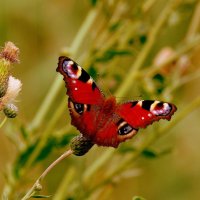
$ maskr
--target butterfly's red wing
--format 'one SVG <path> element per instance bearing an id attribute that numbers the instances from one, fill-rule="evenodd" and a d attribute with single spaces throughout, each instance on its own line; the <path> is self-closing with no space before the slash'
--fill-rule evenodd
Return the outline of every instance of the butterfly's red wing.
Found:
<path id="1" fill-rule="evenodd" d="M 144 128 L 149 125 L 156 121 L 158 121 L 161 119 L 165 119 L 170 120 L 172 115 L 173 115 L 176 110 L 176 106 L 173 104 L 159 101 L 149 100 L 144 100 L 140 101 L 134 101 L 122 104 L 121 103 L 117 109 L 117 113 L 129 124 L 133 127 L 136 128 Z"/>
<path id="2" fill-rule="evenodd" d="M 139 128 L 144 128 L 155 121 L 162 119 L 170 120 L 171 117 L 176 110 L 175 105 L 168 103 L 147 100 L 141 101 L 136 101 L 120 104 L 116 104 L 116 101 L 114 97 L 108 98 L 106 99 L 93 80 L 84 69 L 83 69 L 76 63 L 69 58 L 63 56 L 59 58 L 59 61 L 57 70 L 64 76 L 64 80 L 66 84 L 67 92 L 69 99 L 68 105 L 72 121 L 71 122 L 84 136 L 90 138 L 92 142 L 98 145 L 117 147 L 122 142 L 133 137 L 137 132 Z"/>
<path id="3" fill-rule="evenodd" d="M 62 57 L 59 57 L 59 61 L 57 69 L 64 77 L 63 80 L 65 81 L 68 95 L 73 102 L 76 102 L 84 104 L 100 104 L 104 100 L 104 96 L 102 92 L 99 89 L 96 84 L 93 80 L 84 69 L 79 66 L 78 64 L 69 58 L 64 56 L 60 56 Z"/>
<path id="4" fill-rule="evenodd" d="M 75 126 L 84 136 L 90 138 L 92 141 L 92 138 L 94 135 L 96 131 L 97 126 L 96 126 L 97 114 L 94 110 L 95 105 L 83 104 L 76 103 L 74 102 L 69 98 L 68 103 L 71 119 L 71 124 Z"/>
<path id="5" fill-rule="evenodd" d="M 126 140 L 131 138 L 137 133 L 138 129 L 136 129 L 130 126 L 123 120 L 114 121 L 111 119 L 112 120 L 108 120 L 108 124 L 107 122 L 103 128 L 97 131 L 96 136 L 94 139 L 94 141 L 97 145 L 104 146 L 109 146 L 117 148 L 120 143 L 125 141 Z M 123 128 L 127 129 L 127 132 L 124 134 L 125 133 L 121 131 L 125 129 Z"/>
<path id="6" fill-rule="evenodd" d="M 112 117 L 108 118 L 105 122 L 105 126 L 98 130 L 94 139 L 96 144 L 105 146 L 109 146 L 116 147 L 122 142 L 133 137 L 137 132 L 139 128 L 145 128 L 152 123 L 161 119 L 165 119 L 169 120 L 176 110 L 176 106 L 170 103 L 161 102 L 159 101 L 144 100 L 142 101 L 134 101 L 126 103 L 116 105 Z M 106 101 L 110 101 L 108 98 Z"/>
<path id="7" fill-rule="evenodd" d="M 75 62 L 69 58 L 63 56 L 59 57 L 59 61 L 57 71 L 61 73 L 64 77 L 63 79 L 65 82 L 67 90 L 67 95 L 69 96 L 68 105 L 71 117 L 71 124 L 75 126 L 84 136 L 91 138 L 94 136 L 97 128 L 96 124 L 97 122 L 97 117 L 101 106 L 105 100 L 103 93 L 99 89 L 96 84 L 86 71 Z"/>

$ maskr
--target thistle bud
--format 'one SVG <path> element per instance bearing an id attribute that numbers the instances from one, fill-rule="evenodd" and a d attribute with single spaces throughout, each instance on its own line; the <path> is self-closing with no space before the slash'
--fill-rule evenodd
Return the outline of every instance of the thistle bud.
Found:
<path id="1" fill-rule="evenodd" d="M 15 118 L 16 117 L 18 112 L 18 108 L 13 104 L 7 104 L 3 110 L 4 114 L 9 118 Z"/>
<path id="2" fill-rule="evenodd" d="M 79 135 L 73 138 L 71 142 L 70 146 L 73 151 L 73 154 L 77 156 L 81 156 L 88 152 L 94 144 L 93 144 L 91 140 L 85 137 L 81 134 L 82 135 Z"/>
<path id="3" fill-rule="evenodd" d="M 13 44 L 15 43 L 13 43 L 9 41 L 10 42 L 6 42 L 5 45 L 5 46 L 0 53 L 0 58 L 3 58 L 11 63 L 19 63 L 19 58 L 18 60 L 19 52 L 19 48 L 18 48 Z"/>
<path id="4" fill-rule="evenodd" d="M 37 191 L 41 191 L 42 190 L 42 186 L 38 181 L 35 187 L 36 192 Z"/>
<path id="5" fill-rule="evenodd" d="M 0 59 L 0 98 L 4 96 L 6 93 L 8 86 L 9 69 L 10 63 L 4 59 L 2 59 L 4 58 Z"/>
<path id="6" fill-rule="evenodd" d="M 18 57 L 19 53 L 19 49 L 11 42 L 7 42 L 6 44 L 5 42 L 5 46 L 0 53 L 0 98 L 4 96 L 6 93 L 8 86 L 8 81 L 10 73 L 11 65 L 12 63 L 16 63 L 19 62 Z"/>

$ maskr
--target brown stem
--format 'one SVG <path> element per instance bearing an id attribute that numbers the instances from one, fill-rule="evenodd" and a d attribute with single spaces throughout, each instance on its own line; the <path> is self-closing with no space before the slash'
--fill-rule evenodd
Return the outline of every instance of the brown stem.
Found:
<path id="1" fill-rule="evenodd" d="M 30 198 L 35 192 L 40 190 L 42 189 L 41 182 L 50 171 L 61 161 L 72 154 L 73 154 L 73 150 L 70 149 L 68 150 L 64 153 L 52 163 L 49 166 L 41 175 L 36 181 L 32 187 L 21 200 L 26 200 Z"/>

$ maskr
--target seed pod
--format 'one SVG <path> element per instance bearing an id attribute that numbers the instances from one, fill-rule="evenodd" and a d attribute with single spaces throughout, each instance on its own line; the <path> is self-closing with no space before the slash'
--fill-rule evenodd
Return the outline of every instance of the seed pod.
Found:
<path id="1" fill-rule="evenodd" d="M 85 137 L 81 134 L 82 135 L 79 135 L 73 138 L 71 142 L 70 146 L 73 151 L 73 154 L 77 156 L 81 156 L 88 152 L 90 149 L 94 144 L 89 139 Z"/>
<path id="2" fill-rule="evenodd" d="M 18 108 L 13 104 L 7 104 L 3 110 L 4 114 L 9 118 L 15 118 L 16 117 L 18 112 Z"/>

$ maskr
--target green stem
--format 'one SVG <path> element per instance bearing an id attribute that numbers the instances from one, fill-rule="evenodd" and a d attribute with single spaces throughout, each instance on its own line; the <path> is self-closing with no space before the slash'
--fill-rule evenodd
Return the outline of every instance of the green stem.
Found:
<path id="1" fill-rule="evenodd" d="M 63 112 L 65 111 L 67 102 L 66 98 L 65 96 L 62 100 L 62 101 L 56 111 L 53 115 L 51 119 L 48 124 L 48 126 L 44 132 L 43 132 L 38 144 L 35 149 L 33 153 L 30 156 L 25 166 L 25 169 L 28 169 L 34 162 L 39 154 L 46 143 L 48 139 L 49 135 L 52 131 L 54 126 L 56 125 L 57 121 Z"/>
<path id="2" fill-rule="evenodd" d="M 73 55 L 76 56 L 81 45 L 84 41 L 85 37 L 86 38 L 91 27 L 94 23 L 99 13 L 99 9 L 98 8 L 94 8 L 92 9 L 91 9 L 86 18 L 80 29 L 75 38 L 73 41 L 73 42 L 70 49 Z"/>
<path id="3" fill-rule="evenodd" d="M 22 199 L 23 200 L 27 200 L 27 199 L 31 198 L 31 196 L 35 194 L 36 191 L 41 190 L 41 182 L 50 171 L 59 163 L 64 159 L 74 153 L 73 152 L 70 148 L 69 150 L 68 150 L 64 153 L 52 163 L 49 166 L 41 175 L 36 181 L 32 187 L 26 194 Z"/>
<path id="4" fill-rule="evenodd" d="M 143 64 L 147 57 L 152 47 L 156 41 L 156 39 L 160 30 L 166 21 L 166 20 L 171 12 L 174 4 L 174 1 L 172 0 L 168 2 L 168 3 L 164 10 L 162 12 L 158 19 L 152 27 L 151 31 L 149 33 L 148 39 L 146 43 L 141 51 L 138 56 L 138 57 L 134 63 L 131 67 L 129 72 L 127 76 L 124 80 L 123 82 L 118 89 L 116 93 L 116 96 L 124 96 L 129 89 L 137 75 L 138 71 L 143 65 Z"/>
<path id="5" fill-rule="evenodd" d="M 59 200 L 63 199 L 64 196 L 65 198 L 68 192 L 67 188 L 69 188 L 71 183 L 72 182 L 74 177 L 76 173 L 76 169 L 75 171 L 74 167 L 70 167 L 72 168 L 69 168 L 65 174 L 61 183 L 59 186 L 57 191 L 56 192 L 56 193 L 52 199 L 55 200 Z"/>
<path id="6" fill-rule="evenodd" d="M 61 115 L 64 110 L 65 110 L 66 104 L 66 98 L 65 96 L 62 102 L 58 108 L 55 114 L 54 114 L 42 136 L 39 143 L 36 148 L 32 155 L 30 157 L 26 165 L 26 168 L 30 167 L 40 152 L 42 148 L 45 144 L 49 134 L 52 129 Z M 80 46 L 84 39 L 88 30 L 89 30 L 96 17 L 98 12 L 97 13 L 96 9 L 94 9 L 90 11 L 85 21 L 80 30 L 80 31 L 74 39 L 78 41 L 74 41 L 71 48 L 74 53 L 75 54 L 77 50 L 78 52 L 78 47 Z M 52 95 L 50 100 L 48 100 L 48 94 L 47 97 L 45 99 L 41 109 L 36 116 L 34 121 L 32 122 L 37 122 L 37 126 L 39 126 L 42 122 L 44 119 L 44 117 L 49 109 L 53 99 L 56 97 L 54 96 Z M 57 77 L 56 84 L 53 84 L 53 86 L 49 93 L 50 94 L 51 90 L 55 91 L 53 93 L 54 95 L 56 94 L 59 87 L 60 81 L 61 80 L 60 77 Z M 45 106 L 44 103 L 49 101 L 48 106 Z M 40 120 L 40 121 L 38 120 L 39 118 Z"/>
<path id="7" fill-rule="evenodd" d="M 151 48 L 156 40 L 157 35 L 159 31 L 168 17 L 168 16 L 171 12 L 173 1 L 169 1 L 169 2 L 166 7 L 162 12 L 161 15 L 152 27 L 153 27 L 149 35 L 147 42 L 143 48 L 138 56 L 136 61 L 135 62 L 132 66 L 127 76 L 124 80 L 125 80 L 121 85 L 117 91 L 115 95 L 116 96 L 124 96 L 125 94 L 131 86 L 134 81 L 134 79 L 136 76 L 138 71 L 142 66 L 151 49 Z M 91 176 L 104 164 L 110 160 L 112 156 L 115 151 L 112 149 L 107 149 L 105 153 L 101 155 L 101 157 L 95 161 L 93 163 L 85 172 L 84 175 L 84 180 L 85 182 L 89 181 Z"/>
<path id="8" fill-rule="evenodd" d="M 110 180 L 117 174 L 122 172 L 124 168 L 125 168 L 132 162 L 138 158 L 145 149 L 151 145 L 159 138 L 162 136 L 163 136 L 177 124 L 186 117 L 198 108 L 200 107 L 200 96 L 199 96 L 194 100 L 192 101 L 190 105 L 181 110 L 171 122 L 168 126 L 163 127 L 155 134 L 147 140 L 146 139 L 146 138 L 140 143 L 136 151 L 135 151 L 129 156 L 117 165 L 117 166 L 103 181 L 92 188 L 90 192 L 91 193 L 97 189 L 98 188 L 110 182 Z"/>
<path id="9" fill-rule="evenodd" d="M 195 7 L 195 9 L 192 20 L 191 21 L 190 25 L 188 29 L 187 35 L 186 36 L 186 40 L 188 40 L 188 41 L 195 36 L 198 32 L 199 27 L 200 23 L 200 3 L 199 1 Z"/>
<path id="10" fill-rule="evenodd" d="M 7 121 L 7 117 L 4 117 L 3 121 L 0 123 L 0 128 L 2 128 L 2 127 L 5 123 Z"/>
<path id="11" fill-rule="evenodd" d="M 30 130 L 31 131 L 32 131 L 38 128 L 43 122 L 45 117 L 49 111 L 51 106 L 53 102 L 56 98 L 60 89 L 62 84 L 62 80 L 61 76 L 56 76 L 55 81 L 54 79 L 53 84 L 50 89 L 41 105 L 36 113 L 36 114 L 29 128 Z M 85 20 L 77 34 L 73 41 L 72 45 L 71 45 L 70 49 L 73 55 L 76 56 L 80 47 L 88 33 L 88 32 L 95 20 L 98 14 L 98 10 L 94 8 L 88 14 Z"/>
<path id="12" fill-rule="evenodd" d="M 67 104 L 66 97 L 64 97 L 58 108 L 52 117 L 41 137 L 37 146 L 34 151 L 29 158 L 22 171 L 21 170 L 21 174 L 24 174 L 28 168 L 32 167 L 31 166 L 34 162 L 41 151 L 44 145 L 45 145 L 49 135 L 56 124 L 61 115 L 65 109 Z M 57 76 L 52 86 L 42 104 L 33 121 L 31 125 L 31 130 L 36 129 L 42 124 L 46 115 L 50 109 L 50 107 L 54 100 L 57 96 L 57 94 L 60 88 L 61 82 L 62 79 L 58 76 Z M 94 22 L 98 14 L 97 10 L 94 7 L 88 14 L 85 21 L 84 22 L 75 38 L 73 44 L 72 42 L 71 50 L 74 55 L 76 55 L 89 30 Z M 35 186 L 34 185 L 29 193 L 33 191 L 35 187 Z"/>
<path id="13" fill-rule="evenodd" d="M 162 133 L 166 132 L 176 125 L 177 123 L 189 115 L 198 108 L 200 107 L 200 96 L 199 96 L 194 100 L 187 106 L 181 110 L 176 114 L 176 116 L 171 122 L 168 126 L 164 127 L 162 127 L 159 131 L 159 135 L 162 135 Z"/>
<path id="14" fill-rule="evenodd" d="M 84 174 L 83 173 L 83 178 L 84 182 L 87 182 L 94 173 L 95 175 L 95 173 L 99 168 L 101 166 L 109 160 L 112 156 L 115 151 L 115 149 L 113 148 L 108 150 L 102 155 L 104 156 L 99 157 L 89 168 L 89 170 L 86 170 Z"/>
<path id="15" fill-rule="evenodd" d="M 176 60 L 182 55 L 185 53 L 186 53 L 200 44 L 200 35 L 197 35 L 197 36 L 187 42 L 187 44 L 186 44 L 181 48 L 176 51 L 176 53 L 171 56 L 167 59 L 166 60 L 165 62 L 162 62 L 162 64 L 155 66 L 151 66 L 148 68 L 148 72 L 146 69 L 142 74 L 143 77 L 144 75 L 148 77 L 151 77 L 153 75 L 163 67 L 171 63 L 175 60 Z"/>
<path id="16" fill-rule="evenodd" d="M 62 80 L 61 76 L 57 75 L 53 83 L 53 84 L 47 94 L 44 100 L 38 110 L 38 111 L 35 116 L 32 122 L 29 127 L 29 131 L 33 131 L 39 127 L 43 122 L 45 117 L 51 106 L 51 105 L 56 98 L 60 89 L 62 85 Z"/>
<path id="17" fill-rule="evenodd" d="M 182 86 L 189 83 L 190 82 L 200 78 L 200 70 L 198 70 L 188 75 L 186 75 L 182 78 L 177 80 L 174 84 L 174 85 L 171 86 L 165 89 L 164 94 L 163 96 L 167 96 L 167 94 L 171 94 L 176 90 Z"/>

